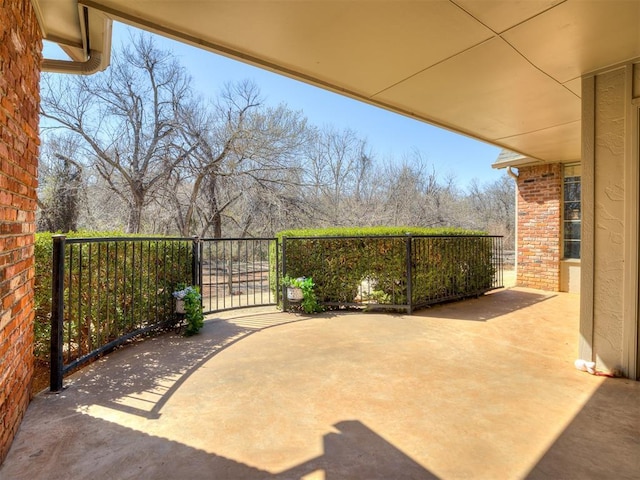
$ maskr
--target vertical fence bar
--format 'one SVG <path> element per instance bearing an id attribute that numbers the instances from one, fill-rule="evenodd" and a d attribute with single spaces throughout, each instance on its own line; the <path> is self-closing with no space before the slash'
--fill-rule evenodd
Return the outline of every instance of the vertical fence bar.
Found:
<path id="1" fill-rule="evenodd" d="M 242 248 L 239 242 L 231 241 L 231 262 L 233 267 L 229 269 L 231 272 L 230 292 L 231 296 L 231 306 L 238 306 L 240 302 L 240 298 L 238 296 L 238 305 L 234 305 L 234 294 L 236 291 L 233 283 L 239 282 L 239 278 L 234 281 L 233 269 L 236 268 L 238 271 L 238 278 L 241 273 L 240 260 L 242 257 Z M 236 257 L 233 256 L 233 247 L 235 243 L 236 249 Z M 237 288 L 240 287 L 239 283 Z"/>
<path id="2" fill-rule="evenodd" d="M 117 337 L 124 335 L 126 332 L 126 328 L 128 323 L 127 319 L 127 315 L 129 311 L 129 306 L 126 300 L 128 292 L 128 276 L 127 272 L 128 250 L 128 242 L 124 242 L 123 248 L 122 269 L 122 290 L 121 305 L 123 305 L 122 310 L 122 318 L 120 321 L 122 329 L 118 331 Z"/>
<path id="3" fill-rule="evenodd" d="M 497 257 L 496 255 L 497 261 L 497 266 L 499 273 L 499 278 L 498 282 L 497 287 L 504 287 L 504 251 L 503 238 L 499 237 L 494 239 L 497 244 L 498 248 Z"/>
<path id="4" fill-rule="evenodd" d="M 216 240 L 215 246 L 216 256 L 216 309 L 220 309 L 220 284 L 222 287 L 222 298 L 224 302 L 224 293 L 226 290 L 226 243 L 223 241 Z"/>
<path id="5" fill-rule="evenodd" d="M 255 305 L 257 303 L 256 298 L 256 279 L 257 273 L 255 251 L 256 253 L 256 241 L 252 239 L 251 244 L 251 272 L 247 274 L 247 285 L 248 285 L 251 284 L 252 294 L 253 299 L 251 304 Z M 249 295 L 249 287 L 247 286 L 247 291 Z M 247 298 L 247 304 L 249 304 L 249 300 Z"/>
<path id="6" fill-rule="evenodd" d="M 69 245 L 68 247 L 65 247 L 65 254 L 68 254 L 68 269 L 65 264 L 65 269 L 68 270 L 67 280 L 68 282 L 68 295 L 67 293 L 68 316 L 66 324 L 66 331 L 67 335 L 66 339 L 67 343 L 67 360 L 71 359 L 71 351 L 73 316 L 71 305 L 73 304 L 73 299 L 72 295 L 74 290 L 73 287 L 73 274 L 72 276 L 73 268 L 73 245 Z M 63 321 L 64 323 L 64 316 Z"/>
<path id="7" fill-rule="evenodd" d="M 140 301 L 137 310 L 138 323 L 137 321 L 138 328 L 143 328 L 145 321 L 145 315 L 143 314 L 145 305 L 144 282 L 144 276 L 145 272 L 144 265 L 144 243 L 141 241 L 138 242 L 139 248 L 139 258 L 138 262 L 139 264 L 138 295 L 135 297 Z"/>
<path id="8" fill-rule="evenodd" d="M 170 286 L 167 282 L 167 267 L 168 269 L 167 260 L 167 248 L 168 242 L 163 240 L 162 243 L 162 273 L 161 271 L 162 279 L 161 283 L 163 294 L 163 301 L 160 305 L 163 318 L 166 314 L 166 302 L 165 298 Z M 171 296 L 169 301 L 173 301 L 173 296 Z M 171 303 L 169 308 L 173 308 L 173 303 Z"/>
<path id="9" fill-rule="evenodd" d="M 191 277 L 192 285 L 197 286 L 200 292 L 200 306 L 202 310 L 203 304 L 203 296 L 202 281 L 200 273 L 201 267 L 201 262 L 200 239 L 198 236 L 194 236 L 192 241 L 191 264 Z"/>
<path id="10" fill-rule="evenodd" d="M 50 391 L 54 392 L 58 392 L 62 390 L 63 373 L 63 339 L 64 295 L 65 245 L 66 236 L 62 235 L 53 235 L 53 242 L 52 302 L 51 323 L 50 354 Z"/>
<path id="11" fill-rule="evenodd" d="M 497 239 L 499 247 L 499 260 L 500 280 L 498 286 L 503 287 L 504 285 L 504 246 L 503 239 L 504 238 L 501 237 L 497 238 Z"/>
<path id="12" fill-rule="evenodd" d="M 222 250 L 222 308 L 227 308 L 227 288 L 229 285 L 229 274 L 228 270 L 229 266 L 229 262 L 227 258 L 227 244 L 230 243 L 226 240 L 221 240 L 220 242 L 222 245 L 221 252 Z"/>
<path id="13" fill-rule="evenodd" d="M 98 284 L 101 290 L 101 293 L 98 312 L 99 318 L 100 338 L 99 342 L 103 343 L 108 336 L 109 320 L 110 313 L 109 296 L 109 243 L 107 242 L 101 242 L 100 254 L 102 259 L 99 274 Z"/>
<path id="14" fill-rule="evenodd" d="M 234 284 L 233 280 L 234 266 L 234 241 L 230 239 L 229 244 L 229 275 L 228 279 L 229 285 L 230 306 L 234 308 L 234 298 L 233 294 Z"/>
<path id="15" fill-rule="evenodd" d="M 244 244 L 245 248 L 245 279 L 246 283 L 245 290 L 246 288 L 245 302 L 245 306 L 249 304 L 249 242 L 245 240 Z M 239 287 L 240 289 L 240 283 Z M 240 282 L 240 278 L 239 281 Z"/>
<path id="16" fill-rule="evenodd" d="M 204 307 L 204 299 L 203 290 L 204 286 L 203 279 L 203 266 L 204 246 L 202 242 L 198 238 L 198 259 L 197 263 L 198 273 L 198 284 L 200 288 L 201 298 L 201 307 Z"/>
<path id="17" fill-rule="evenodd" d="M 151 252 L 150 241 L 146 241 L 147 249 L 146 274 L 146 290 L 147 294 L 146 299 L 146 324 L 155 323 L 155 321 L 151 323 L 151 299 L 149 293 L 151 290 L 150 286 L 151 278 Z"/>
<path id="18" fill-rule="evenodd" d="M 159 290 L 158 281 L 159 280 L 158 275 L 159 257 L 158 253 L 160 245 L 157 240 L 154 244 L 153 252 L 154 274 L 154 292 L 155 292 L 153 305 L 154 315 L 154 324 L 160 318 L 158 310 L 158 299 L 159 295 L 158 294 Z"/>
<path id="19" fill-rule="evenodd" d="M 286 277 L 287 272 L 286 271 L 286 243 L 287 237 L 283 235 L 282 240 L 282 278 Z M 289 307 L 287 295 L 285 289 L 286 288 L 283 283 L 282 288 L 282 299 L 283 311 L 287 311 Z"/>
<path id="20" fill-rule="evenodd" d="M 176 288 L 176 280 L 175 278 L 176 274 L 175 251 L 175 242 L 170 242 L 170 261 L 169 266 L 171 274 L 171 278 L 166 278 L 170 276 L 165 277 L 165 287 L 170 291 Z M 173 297 L 171 301 L 174 302 Z M 172 303 L 173 307 L 174 303 Z"/>
<path id="21" fill-rule="evenodd" d="M 220 243 L 216 239 L 215 243 L 215 247 L 216 269 L 215 286 L 216 292 L 216 310 L 219 309 L 219 294 L 218 296 L 219 291 L 220 271 Z M 223 282 L 223 288 L 224 286 L 224 260 L 223 263 L 223 268 L 222 272 Z"/>
<path id="22" fill-rule="evenodd" d="M 232 288 L 232 292 L 231 297 L 233 302 L 235 296 L 237 296 L 237 305 L 238 307 L 242 305 L 241 295 L 236 295 L 240 290 L 240 284 L 242 272 L 242 244 L 239 240 L 235 242 L 236 248 L 236 262 L 235 262 L 238 275 L 237 276 L 235 282 L 238 285 Z M 233 247 L 232 252 L 233 254 Z"/>
<path id="23" fill-rule="evenodd" d="M 110 301 L 111 295 L 110 295 L 112 288 L 109 287 L 111 281 L 110 276 L 111 269 L 110 256 L 110 242 L 105 242 L 105 275 L 104 279 L 105 283 L 105 320 L 103 323 L 103 339 L 105 334 L 108 339 L 111 331 L 111 320 L 112 306 Z"/>
<path id="24" fill-rule="evenodd" d="M 236 280 L 237 286 L 234 288 L 232 288 L 231 298 L 233 302 L 235 296 L 237 296 L 237 305 L 238 307 L 242 305 L 242 299 L 240 294 L 236 295 L 240 290 L 240 286 L 242 271 L 242 244 L 240 241 L 236 241 L 236 257 L 237 255 L 236 263 L 236 267 L 238 274 Z M 233 247 L 232 250 L 233 253 Z"/>
<path id="25" fill-rule="evenodd" d="M 82 349 L 82 332 L 83 328 L 82 319 L 82 297 L 83 275 L 83 245 L 79 243 L 77 247 L 78 257 L 78 268 L 77 283 L 76 287 L 77 291 L 77 329 L 76 333 L 77 351 L 76 356 L 80 356 L 83 354 Z"/>
<path id="26" fill-rule="evenodd" d="M 101 276 L 102 256 L 102 243 L 98 243 L 98 249 L 97 280 L 97 298 L 96 323 L 95 327 L 96 333 L 96 343 L 101 345 L 102 341 L 102 335 L 101 304 L 102 306 L 101 297 L 102 293 L 101 282 L 102 274 Z"/>
<path id="27" fill-rule="evenodd" d="M 129 319 L 127 323 L 127 328 L 125 332 L 133 328 L 136 323 L 136 316 L 135 312 L 136 306 L 136 295 L 135 290 L 137 278 L 136 263 L 136 243 L 132 241 L 131 246 L 132 253 L 131 254 L 131 280 L 130 278 L 131 286 L 131 301 L 130 305 L 131 307 Z"/>
<path id="28" fill-rule="evenodd" d="M 413 310 L 412 285 L 413 268 L 412 267 L 412 235 L 407 235 L 405 240 L 406 244 L 406 273 L 407 301 L 408 314 L 411 314 Z"/>
<path id="29" fill-rule="evenodd" d="M 223 303 L 223 308 L 227 307 L 226 306 L 226 301 L 228 281 L 228 270 L 227 272 L 228 267 L 227 252 L 227 247 L 228 241 L 222 239 L 222 248 L 223 268 L 222 273 L 223 271 L 223 283 L 222 281 L 223 289 L 223 293 L 222 297 Z"/>
<path id="30" fill-rule="evenodd" d="M 131 256 L 131 309 L 130 319 L 127 326 L 127 332 L 133 329 L 139 328 L 138 317 L 136 313 L 137 306 L 139 302 L 136 293 L 136 288 L 138 280 L 138 269 L 136 263 L 138 262 L 137 257 L 137 242 L 131 241 L 131 248 L 132 251 Z"/>
<path id="31" fill-rule="evenodd" d="M 93 269 L 93 253 L 92 244 L 88 244 L 88 283 L 89 287 L 88 298 L 88 311 L 86 323 L 87 325 L 87 339 L 88 351 L 91 351 L 93 348 L 93 344 L 92 337 L 93 333 L 92 324 L 94 318 L 93 309 L 93 276 L 94 278 Z"/>
<path id="32" fill-rule="evenodd" d="M 217 303 L 217 277 L 218 273 L 217 266 L 218 268 L 217 257 L 213 257 L 212 250 L 212 242 L 207 242 L 207 259 L 209 266 L 207 279 L 207 283 L 209 286 L 209 306 L 208 311 L 213 310 L 213 296 L 215 296 Z M 215 275 L 212 274 L 215 272 Z"/>
<path id="33" fill-rule="evenodd" d="M 246 289 L 245 300 L 245 306 L 250 305 L 249 298 L 249 278 L 250 272 L 249 265 L 249 251 L 250 243 L 247 241 L 245 241 L 245 280 L 246 284 L 245 289 Z"/>
<path id="34" fill-rule="evenodd" d="M 275 263 L 276 281 L 276 304 L 278 304 L 281 298 L 280 283 L 280 274 L 279 276 L 280 268 L 280 257 L 279 244 L 279 240 L 277 237 L 275 240 L 275 253 L 276 251 L 275 259 L 276 265 Z"/>
<path id="35" fill-rule="evenodd" d="M 119 267 L 118 269 L 119 261 L 119 243 L 115 242 L 114 246 L 113 269 L 114 280 L 113 287 L 113 322 L 110 329 L 110 338 L 119 336 L 119 326 L 121 313 L 118 309 L 120 289 L 119 286 Z"/>
<path id="36" fill-rule="evenodd" d="M 201 259 L 200 250 L 200 241 L 199 237 L 195 236 L 192 241 L 192 245 L 191 280 L 191 284 L 199 287 L 202 293 L 201 277 L 200 274 Z"/>

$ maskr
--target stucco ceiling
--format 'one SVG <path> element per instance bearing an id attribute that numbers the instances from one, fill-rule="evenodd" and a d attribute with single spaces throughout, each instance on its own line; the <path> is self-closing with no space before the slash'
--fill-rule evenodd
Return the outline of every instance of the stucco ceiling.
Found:
<path id="1" fill-rule="evenodd" d="M 89 26 L 92 48 L 97 49 L 110 33 L 99 15 L 143 28 L 222 54 L 501 146 L 543 161 L 574 161 L 580 158 L 581 75 L 640 57 L 640 0 L 443 0 L 411 1 L 247 0 L 243 1 L 163 0 L 82 0 L 90 13 Z M 45 37 L 81 48 L 83 44 L 78 2 L 74 0 L 35 0 Z"/>

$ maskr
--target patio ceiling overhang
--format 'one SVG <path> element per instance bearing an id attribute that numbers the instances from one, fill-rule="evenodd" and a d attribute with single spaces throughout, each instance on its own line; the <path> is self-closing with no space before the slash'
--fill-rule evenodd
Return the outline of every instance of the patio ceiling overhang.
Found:
<path id="1" fill-rule="evenodd" d="M 327 89 L 506 148 L 542 162 L 566 162 L 579 160 L 581 149 L 581 75 L 640 57 L 640 0 L 532 0 L 524 1 L 502 0 L 358 1 L 255 1 L 81 0 L 32 0 L 38 11 L 45 38 L 60 43 L 74 61 L 86 61 L 93 52 L 100 56 L 98 70 L 107 66 L 110 46 L 111 20 L 118 20 Z"/>

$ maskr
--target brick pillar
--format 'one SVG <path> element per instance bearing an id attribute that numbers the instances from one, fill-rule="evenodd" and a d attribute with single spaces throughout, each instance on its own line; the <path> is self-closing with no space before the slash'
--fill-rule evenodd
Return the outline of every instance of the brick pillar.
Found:
<path id="1" fill-rule="evenodd" d="M 34 369 L 33 348 L 33 326 L 34 240 L 38 154 L 39 79 L 42 44 L 40 30 L 30 0 L 25 0 L 0 1 L 0 463 L 3 461 L 30 400 L 30 387 Z"/>
<path id="2" fill-rule="evenodd" d="M 561 243 L 561 218 L 562 168 L 561 164 L 546 164 L 548 165 L 519 167 L 518 188 L 518 232 L 517 245 L 518 263 L 517 282 L 518 286 L 554 291 L 559 291 Z"/>

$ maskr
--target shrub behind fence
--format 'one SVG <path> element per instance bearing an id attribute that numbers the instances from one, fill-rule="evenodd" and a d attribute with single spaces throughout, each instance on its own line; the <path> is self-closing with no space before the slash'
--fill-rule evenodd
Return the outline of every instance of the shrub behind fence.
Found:
<path id="1" fill-rule="evenodd" d="M 327 306 L 357 306 L 373 308 L 403 309 L 410 312 L 414 309 L 435 303 L 478 295 L 502 286 L 501 237 L 478 235 L 406 235 L 402 236 L 318 237 L 282 237 L 283 273 L 292 277 L 311 276 L 316 286 L 315 291 L 318 301 Z"/>
<path id="2" fill-rule="evenodd" d="M 189 239 L 145 238 L 141 237 L 80 239 L 82 238 L 53 237 L 52 253 L 51 340 L 51 390 L 59 390 L 62 385 L 62 375 L 134 336 L 163 326 L 173 321 L 174 304 L 172 293 L 180 283 L 195 284 L 194 254 L 198 245 Z"/>

